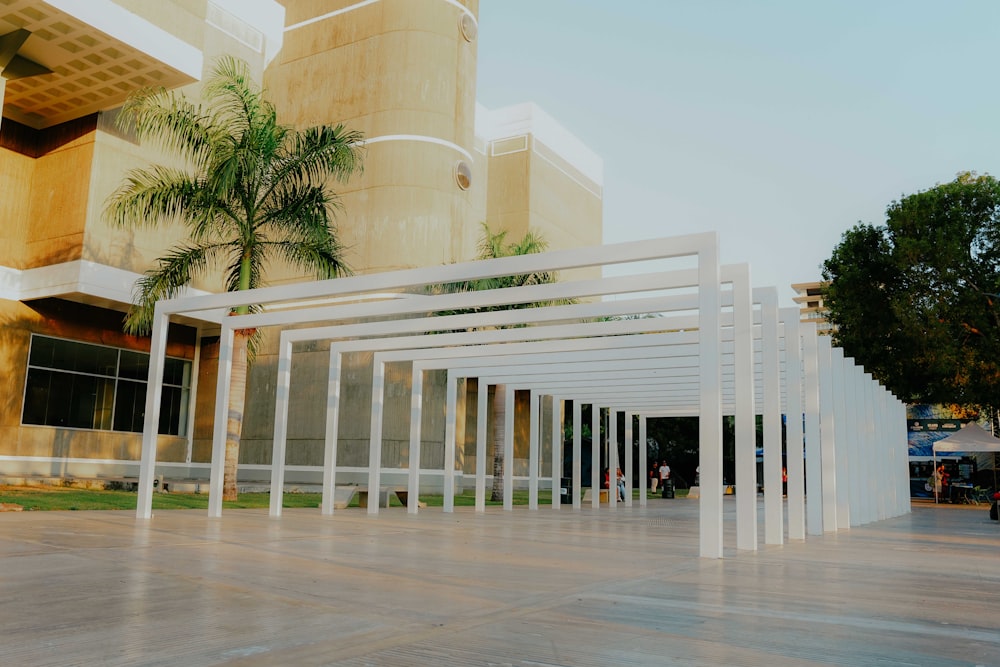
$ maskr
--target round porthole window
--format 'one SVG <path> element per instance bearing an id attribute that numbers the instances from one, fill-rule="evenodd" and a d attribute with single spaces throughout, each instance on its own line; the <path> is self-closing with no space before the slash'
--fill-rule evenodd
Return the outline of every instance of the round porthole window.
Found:
<path id="1" fill-rule="evenodd" d="M 464 160 L 460 160 L 455 163 L 454 174 L 456 182 L 462 190 L 467 190 L 471 185 L 471 181 L 472 175 L 470 166 Z"/>
<path id="2" fill-rule="evenodd" d="M 460 30 L 462 35 L 467 42 L 471 42 L 476 39 L 478 28 L 476 22 L 472 15 L 466 12 L 462 12 L 459 19 Z"/>

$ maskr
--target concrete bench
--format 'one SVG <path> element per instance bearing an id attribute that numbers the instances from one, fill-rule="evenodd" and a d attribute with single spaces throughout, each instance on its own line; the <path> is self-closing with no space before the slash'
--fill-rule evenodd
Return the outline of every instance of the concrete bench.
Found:
<path id="1" fill-rule="evenodd" d="M 592 488 L 587 488 L 584 493 L 582 501 L 583 504 L 592 503 Z M 609 502 L 608 497 L 608 489 L 601 489 L 599 495 L 599 503 L 607 504 Z"/>
<path id="2" fill-rule="evenodd" d="M 404 487 L 380 487 L 378 494 L 378 506 L 386 508 L 390 507 L 390 496 L 395 495 L 402 505 L 406 508 L 408 500 L 408 489 Z M 359 506 L 367 509 L 369 501 L 369 492 L 367 486 L 357 486 L 353 488 L 357 491 L 359 499 Z M 418 501 L 418 507 L 422 508 L 426 508 L 426 503 Z M 352 493 L 343 506 L 346 507 L 354 493 Z M 340 507 L 335 500 L 335 508 Z"/>

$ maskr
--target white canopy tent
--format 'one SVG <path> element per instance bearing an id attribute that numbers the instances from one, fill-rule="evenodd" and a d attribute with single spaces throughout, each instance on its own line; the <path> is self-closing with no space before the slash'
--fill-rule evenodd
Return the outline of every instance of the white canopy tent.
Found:
<path id="1" fill-rule="evenodd" d="M 971 422 L 958 431 L 947 437 L 933 443 L 933 453 L 936 460 L 937 452 L 1000 452 L 1000 439 L 994 436 L 977 423 Z"/>
<path id="2" fill-rule="evenodd" d="M 939 453 L 991 453 L 995 455 L 1000 452 L 1000 440 L 977 423 L 970 422 L 951 435 L 932 444 L 932 454 L 934 469 L 937 470 L 937 459 Z M 994 472 L 994 486 L 996 484 Z M 994 471 L 996 462 L 994 458 Z"/>

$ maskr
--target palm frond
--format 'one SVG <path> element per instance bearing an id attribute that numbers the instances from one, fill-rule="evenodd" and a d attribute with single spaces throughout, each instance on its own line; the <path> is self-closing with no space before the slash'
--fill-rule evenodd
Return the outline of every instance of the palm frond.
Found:
<path id="1" fill-rule="evenodd" d="M 197 183 L 186 173 L 180 170 L 161 166 L 154 166 L 148 169 L 134 169 L 127 173 L 125 181 L 109 198 L 106 205 L 106 213 L 111 222 L 118 226 L 154 226 L 165 219 L 171 219 L 182 215 L 197 195 L 198 189 Z"/>
<path id="2" fill-rule="evenodd" d="M 211 262 L 220 249 L 218 246 L 202 246 L 182 245 L 173 249 L 166 255 L 158 260 L 156 267 L 147 271 L 135 284 L 133 296 L 133 304 L 126 315 L 124 328 L 127 333 L 146 335 L 150 330 L 155 304 L 158 300 L 173 298 L 179 291 L 190 283 L 193 276 L 202 273 Z"/>
<path id="3" fill-rule="evenodd" d="M 201 106 L 193 104 L 180 95 L 161 88 L 146 88 L 136 92 L 127 99 L 116 121 L 120 128 L 132 131 L 141 142 L 151 142 L 169 152 L 173 152 L 197 164 L 219 137 L 219 129 L 213 121 L 211 114 L 203 110 Z"/>
<path id="4" fill-rule="evenodd" d="M 281 241 L 266 244 L 268 248 L 278 254 L 289 264 L 314 275 L 319 279 L 327 279 L 352 275 L 351 269 L 344 263 L 342 247 L 334 236 L 324 239 L 317 239 L 312 242 L 301 240 L 297 242 Z"/>

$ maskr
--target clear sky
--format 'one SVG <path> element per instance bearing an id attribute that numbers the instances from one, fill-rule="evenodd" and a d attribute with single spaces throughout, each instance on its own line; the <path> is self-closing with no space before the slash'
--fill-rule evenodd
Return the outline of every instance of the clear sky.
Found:
<path id="1" fill-rule="evenodd" d="M 1000 0 L 480 0 L 477 99 L 490 109 L 526 101 L 535 102 L 604 159 L 604 239 L 607 243 L 712 230 L 719 231 L 723 263 L 749 262 L 754 286 L 778 286 L 782 306 L 792 305 L 790 284 L 820 279 L 820 266 L 846 231 L 859 221 L 882 224 L 886 206 L 893 200 L 953 179 L 958 171 L 971 170 L 1000 177 Z"/>

